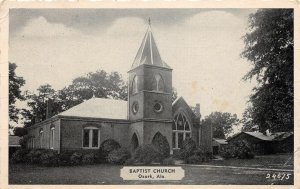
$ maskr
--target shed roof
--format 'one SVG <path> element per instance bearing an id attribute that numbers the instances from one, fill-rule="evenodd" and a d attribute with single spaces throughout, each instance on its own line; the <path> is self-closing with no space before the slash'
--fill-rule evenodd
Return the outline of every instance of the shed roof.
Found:
<path id="1" fill-rule="evenodd" d="M 12 146 L 17 147 L 22 146 L 19 144 L 19 140 L 21 139 L 21 137 L 13 135 L 10 135 L 9 138 L 9 146 Z"/>
<path id="2" fill-rule="evenodd" d="M 262 134 L 264 133 L 258 132 L 243 132 L 245 133 L 252 136 L 262 140 L 269 141 L 273 140 L 275 138 L 274 135 L 270 135 L 270 136 Z"/>
<path id="3" fill-rule="evenodd" d="M 261 140 L 268 141 L 276 141 L 274 140 L 280 141 L 285 139 L 293 135 L 293 132 L 279 132 L 273 133 L 270 135 L 264 135 L 263 133 L 259 132 L 242 132 L 232 137 L 230 140 L 233 138 L 234 138 L 242 133 L 244 133 L 248 135 L 252 136 Z"/>
<path id="4" fill-rule="evenodd" d="M 57 115 L 64 116 L 84 117 L 97 118 L 110 119 L 127 120 L 128 119 L 127 114 L 127 101 L 111 99 L 97 98 L 92 98 L 88 100 L 63 112 L 62 112 Z"/>
<path id="5" fill-rule="evenodd" d="M 213 140 L 220 144 L 228 144 L 227 140 L 225 139 L 213 138 Z"/>

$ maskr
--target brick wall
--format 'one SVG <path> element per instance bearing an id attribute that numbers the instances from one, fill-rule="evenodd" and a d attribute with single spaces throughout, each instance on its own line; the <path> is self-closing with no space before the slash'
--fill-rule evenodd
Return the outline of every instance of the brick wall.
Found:
<path id="1" fill-rule="evenodd" d="M 82 148 L 83 136 L 83 128 L 88 127 L 96 127 L 100 129 L 100 144 L 107 139 L 111 138 L 119 142 L 121 146 L 128 148 L 127 138 L 128 139 L 127 133 L 129 124 L 123 123 L 108 123 L 103 121 L 99 121 L 95 122 L 95 121 L 73 120 L 62 120 L 61 123 L 61 146 L 62 150 L 73 150 L 84 149 Z"/>
<path id="2" fill-rule="evenodd" d="M 32 147 L 31 142 L 31 140 L 33 140 L 34 146 L 35 149 L 40 148 L 46 149 L 50 149 L 50 144 L 51 128 L 54 128 L 54 150 L 59 150 L 59 133 L 60 121 L 61 120 L 57 119 L 56 120 L 44 122 L 45 123 L 39 123 L 41 124 L 37 127 L 30 129 L 28 129 L 28 134 L 31 138 L 27 143 L 27 147 L 31 148 Z M 41 129 L 43 130 L 43 134 L 41 138 L 40 136 L 40 133 Z"/>

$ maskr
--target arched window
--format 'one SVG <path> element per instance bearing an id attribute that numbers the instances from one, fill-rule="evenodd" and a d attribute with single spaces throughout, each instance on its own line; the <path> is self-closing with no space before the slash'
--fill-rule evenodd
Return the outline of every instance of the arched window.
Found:
<path id="1" fill-rule="evenodd" d="M 43 146 L 43 129 L 40 129 L 39 132 L 40 148 L 44 147 Z"/>
<path id="2" fill-rule="evenodd" d="M 134 94 L 138 92 L 138 77 L 136 76 L 134 76 L 132 83 L 132 93 Z"/>
<path id="3" fill-rule="evenodd" d="M 154 77 L 153 84 L 152 83 L 152 88 L 154 91 L 158 91 L 163 92 L 164 90 L 164 83 L 162 78 L 160 74 L 156 74 Z"/>
<path id="4" fill-rule="evenodd" d="M 173 148 L 178 149 L 178 148 L 182 148 L 182 144 L 185 139 L 190 137 L 191 136 L 191 132 L 190 123 L 185 115 L 181 112 L 177 114 L 174 117 L 172 128 L 173 130 L 173 140 L 172 144 Z"/>
<path id="5" fill-rule="evenodd" d="M 55 128 L 53 125 L 50 129 L 50 149 L 54 149 L 54 145 L 55 135 L 54 137 L 55 133 Z"/>

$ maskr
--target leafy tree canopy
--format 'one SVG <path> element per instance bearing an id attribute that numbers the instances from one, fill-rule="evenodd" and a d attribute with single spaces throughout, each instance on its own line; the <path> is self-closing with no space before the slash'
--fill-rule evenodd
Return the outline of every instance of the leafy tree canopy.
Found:
<path id="1" fill-rule="evenodd" d="M 18 66 L 14 63 L 10 63 L 9 61 L 9 112 L 10 122 L 14 122 L 17 123 L 18 121 L 18 114 L 20 110 L 19 109 L 15 107 L 15 102 L 18 100 L 25 100 L 25 99 L 21 92 L 21 87 L 25 84 L 25 80 L 23 78 L 16 75 L 15 71 L 17 67 Z M 10 124 L 9 127 L 12 127 Z"/>
<path id="2" fill-rule="evenodd" d="M 33 94 L 28 94 L 27 97 L 28 101 L 27 102 L 29 109 L 23 109 L 21 113 L 23 115 L 25 127 L 27 127 L 36 123 L 44 120 L 54 115 L 71 108 L 81 103 L 85 100 L 87 100 L 93 97 L 100 98 L 109 98 L 127 100 L 127 83 L 125 83 L 120 74 L 116 72 L 108 73 L 102 70 L 90 73 L 85 76 L 78 77 L 74 79 L 70 85 L 65 87 L 61 90 L 56 91 L 48 84 L 42 85 L 37 89 L 37 93 Z M 177 91 L 173 87 L 173 94 L 172 99 L 177 98 Z"/>
<path id="3" fill-rule="evenodd" d="M 250 15 L 249 20 L 249 31 L 244 37 L 245 48 L 241 55 L 245 58 L 249 60 L 252 65 L 251 70 L 245 75 L 244 79 L 246 80 L 254 78 L 257 80 L 258 84 L 253 90 L 249 100 L 251 109 L 251 111 L 247 113 L 252 125 L 258 125 L 261 132 L 265 132 L 268 128 L 272 131 L 288 131 L 293 130 L 294 110 L 293 104 L 294 104 L 293 62 L 294 42 L 293 37 L 294 33 L 293 26 L 293 9 L 260 9 L 255 13 Z"/>
<path id="4" fill-rule="evenodd" d="M 212 127 L 213 129 L 213 136 L 214 138 L 218 138 L 225 139 L 233 130 L 233 126 L 235 126 L 239 124 L 239 119 L 238 119 L 236 114 L 233 114 L 225 112 L 214 112 L 207 116 L 206 116 L 204 120 L 203 119 L 201 125 Z"/>

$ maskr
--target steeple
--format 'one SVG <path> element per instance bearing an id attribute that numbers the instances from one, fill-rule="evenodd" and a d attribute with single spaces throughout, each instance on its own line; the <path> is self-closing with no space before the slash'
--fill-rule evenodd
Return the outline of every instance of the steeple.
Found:
<path id="1" fill-rule="evenodd" d="M 137 54 L 132 65 L 131 69 L 133 69 L 139 66 L 139 65 L 146 64 L 160 67 L 171 68 L 162 60 L 155 41 L 151 30 L 151 21 L 149 17 L 148 22 L 148 28 L 142 42 Z"/>

